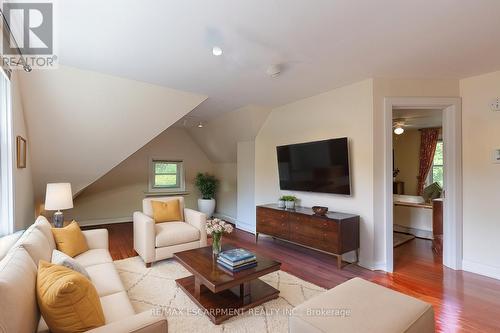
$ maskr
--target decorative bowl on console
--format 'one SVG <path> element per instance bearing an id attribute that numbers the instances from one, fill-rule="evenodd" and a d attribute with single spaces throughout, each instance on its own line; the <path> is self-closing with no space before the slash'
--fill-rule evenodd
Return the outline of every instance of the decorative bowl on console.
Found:
<path id="1" fill-rule="evenodd" d="M 315 215 L 324 216 L 328 211 L 328 207 L 318 206 L 313 206 L 312 209 Z"/>

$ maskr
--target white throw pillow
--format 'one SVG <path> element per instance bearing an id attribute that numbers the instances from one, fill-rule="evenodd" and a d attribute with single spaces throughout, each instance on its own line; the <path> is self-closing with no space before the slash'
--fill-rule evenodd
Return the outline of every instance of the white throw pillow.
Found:
<path id="1" fill-rule="evenodd" d="M 2 237 L 0 237 L 0 260 L 6 256 L 8 251 L 10 250 L 22 235 L 23 231 L 25 230 L 22 230 L 12 234 Z"/>
<path id="2" fill-rule="evenodd" d="M 90 277 L 88 273 L 83 266 L 76 261 L 76 260 L 64 253 L 55 249 L 54 249 L 52 253 L 52 257 L 51 262 L 54 264 L 63 266 L 78 272 L 86 277 L 90 280 Z"/>

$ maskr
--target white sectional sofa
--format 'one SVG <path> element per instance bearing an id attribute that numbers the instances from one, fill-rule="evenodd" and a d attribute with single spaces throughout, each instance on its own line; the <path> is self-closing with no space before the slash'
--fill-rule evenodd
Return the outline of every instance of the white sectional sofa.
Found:
<path id="1" fill-rule="evenodd" d="M 14 246 L 0 262 L 0 332 L 15 333 L 50 332 L 38 309 L 35 289 L 36 285 L 37 268 L 39 260 L 51 261 L 52 252 L 56 246 L 52 235 L 50 223 L 43 217 L 39 217 L 33 225 L 29 227 Z M 135 332 L 139 333 L 167 332 L 167 320 L 163 317 L 155 315 L 150 311 L 136 314 L 113 263 L 108 248 L 108 233 L 105 229 L 83 231 L 89 247 L 88 251 L 75 257 L 78 262 L 85 267 L 100 297 L 106 323 L 104 326 L 92 330 L 89 332 Z"/>

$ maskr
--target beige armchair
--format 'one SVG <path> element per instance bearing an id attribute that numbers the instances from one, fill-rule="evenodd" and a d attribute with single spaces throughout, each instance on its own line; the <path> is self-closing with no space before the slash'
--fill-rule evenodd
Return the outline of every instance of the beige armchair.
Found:
<path id="1" fill-rule="evenodd" d="M 202 247 L 207 245 L 206 221 L 206 215 L 192 209 L 184 208 L 184 197 L 154 197 L 143 199 L 143 212 L 134 212 L 133 216 L 134 248 L 149 268 L 153 262 L 172 257 L 174 253 L 191 249 Z M 165 202 L 178 199 L 180 203 L 181 215 L 182 221 L 172 222 L 155 223 L 152 217 L 153 213 L 151 201 L 161 201 Z"/>

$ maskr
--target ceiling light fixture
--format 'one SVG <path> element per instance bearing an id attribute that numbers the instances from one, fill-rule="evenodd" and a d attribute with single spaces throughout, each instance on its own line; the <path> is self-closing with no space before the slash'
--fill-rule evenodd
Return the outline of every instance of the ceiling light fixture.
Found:
<path id="1" fill-rule="evenodd" d="M 201 122 L 199 122 L 197 126 L 199 128 L 203 128 L 203 123 Z"/>
<path id="2" fill-rule="evenodd" d="M 394 133 L 397 135 L 400 135 L 404 133 L 404 129 L 401 125 L 397 125 L 394 129 Z"/>
<path id="3" fill-rule="evenodd" d="M 212 50 L 213 55 L 216 56 L 221 56 L 223 54 L 223 50 L 219 47 L 218 46 L 214 46 Z"/>

